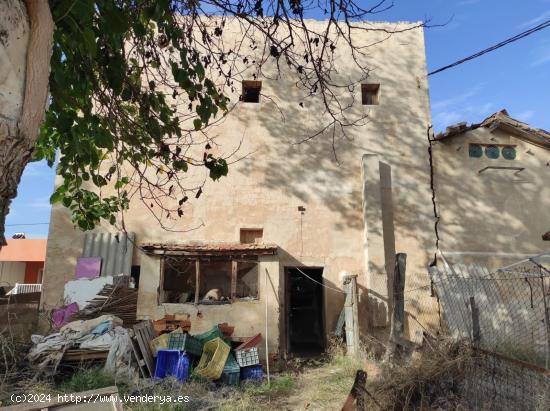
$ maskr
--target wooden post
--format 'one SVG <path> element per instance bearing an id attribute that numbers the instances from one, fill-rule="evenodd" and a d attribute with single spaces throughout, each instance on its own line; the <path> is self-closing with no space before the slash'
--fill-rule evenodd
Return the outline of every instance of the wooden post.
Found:
<path id="1" fill-rule="evenodd" d="M 351 390 L 342 408 L 342 411 L 365 410 L 365 395 L 366 391 L 365 388 L 367 380 L 367 373 L 362 370 L 358 370 Z M 356 403 L 356 407 L 352 406 L 355 401 Z"/>
<path id="2" fill-rule="evenodd" d="M 480 333 L 479 316 L 479 310 L 475 302 L 475 300 L 474 296 L 470 296 L 470 304 L 472 319 L 472 339 L 474 346 L 477 346 L 480 341 L 480 337 L 481 337 Z"/>
<path id="3" fill-rule="evenodd" d="M 231 300 L 235 302 L 236 297 L 237 279 L 237 261 L 233 260 L 232 259 L 232 264 L 231 285 Z"/>
<path id="4" fill-rule="evenodd" d="M 196 273 L 195 278 L 195 305 L 198 305 L 199 300 L 200 284 L 200 262 L 198 258 L 195 261 L 195 269 Z"/>
<path id="5" fill-rule="evenodd" d="M 404 294 L 406 274 L 406 261 L 407 255 L 404 253 L 397 253 L 396 258 L 393 282 L 393 309 L 391 321 L 390 339 L 389 340 L 390 344 L 386 356 L 386 360 L 393 360 L 399 352 L 402 345 L 404 326 Z"/>
<path id="6" fill-rule="evenodd" d="M 346 333 L 347 355 L 357 355 L 359 352 L 359 338 L 358 315 L 358 297 L 356 280 L 357 276 L 353 275 L 348 275 L 344 277 L 344 288 L 346 295 L 344 310 Z"/>

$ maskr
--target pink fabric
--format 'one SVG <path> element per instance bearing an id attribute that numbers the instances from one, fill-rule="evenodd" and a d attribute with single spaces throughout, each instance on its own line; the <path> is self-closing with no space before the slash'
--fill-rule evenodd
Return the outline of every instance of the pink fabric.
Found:
<path id="1" fill-rule="evenodd" d="M 69 322 L 70 318 L 73 314 L 79 310 L 78 303 L 74 302 L 63 308 L 55 310 L 52 314 L 52 320 L 55 328 L 60 328 L 65 324 Z"/>

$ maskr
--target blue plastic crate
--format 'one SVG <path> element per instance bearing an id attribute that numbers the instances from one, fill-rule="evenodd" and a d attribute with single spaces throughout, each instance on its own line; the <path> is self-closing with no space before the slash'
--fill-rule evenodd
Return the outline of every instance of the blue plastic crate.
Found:
<path id="1" fill-rule="evenodd" d="M 242 380 L 262 380 L 264 375 L 263 372 L 262 366 L 258 364 L 259 365 L 254 365 L 245 367 L 241 367 L 240 371 L 240 375 Z"/>
<path id="2" fill-rule="evenodd" d="M 186 380 L 189 374 L 190 359 L 188 355 L 178 350 L 160 349 L 157 354 L 156 366 L 154 376 L 156 378 L 164 378 L 168 376 L 175 376 L 178 381 L 182 382 Z"/>

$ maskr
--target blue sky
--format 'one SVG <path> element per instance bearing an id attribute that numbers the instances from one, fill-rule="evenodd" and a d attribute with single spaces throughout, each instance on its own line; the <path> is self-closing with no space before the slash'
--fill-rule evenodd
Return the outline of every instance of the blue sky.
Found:
<path id="1" fill-rule="evenodd" d="M 435 131 L 441 131 L 448 125 L 461 121 L 476 122 L 505 107 L 512 116 L 529 123 L 533 126 L 550 130 L 550 27 L 510 45 L 452 69 L 430 77 L 430 94 Z M 426 33 L 427 62 L 430 71 L 472 54 L 536 25 L 550 18 L 550 0 L 501 1 L 496 0 L 394 0 L 394 8 L 375 16 L 375 20 L 410 21 L 430 19 L 432 24 L 449 23 L 443 27 L 427 28 Z M 28 237 L 47 237 L 50 208 L 48 199 L 53 190 L 54 172 L 43 163 L 33 163 L 28 166 L 24 173 L 17 197 L 12 204 L 7 220 L 6 234 L 9 238 L 16 232 L 25 232 Z M 372 0 L 364 1 L 365 5 L 374 4 Z"/>

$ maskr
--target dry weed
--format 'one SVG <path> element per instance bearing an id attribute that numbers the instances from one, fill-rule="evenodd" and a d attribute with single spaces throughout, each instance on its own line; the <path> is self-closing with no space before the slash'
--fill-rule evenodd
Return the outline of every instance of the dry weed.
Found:
<path id="1" fill-rule="evenodd" d="M 385 364 L 378 379 L 371 384 L 370 391 L 379 404 L 377 407 L 387 410 L 401 410 L 462 409 L 460 394 L 460 387 L 465 375 L 466 368 L 472 359 L 472 352 L 469 346 L 461 342 L 454 342 L 447 340 L 438 340 L 431 343 L 415 354 L 408 360 L 402 364 L 397 365 Z"/>

